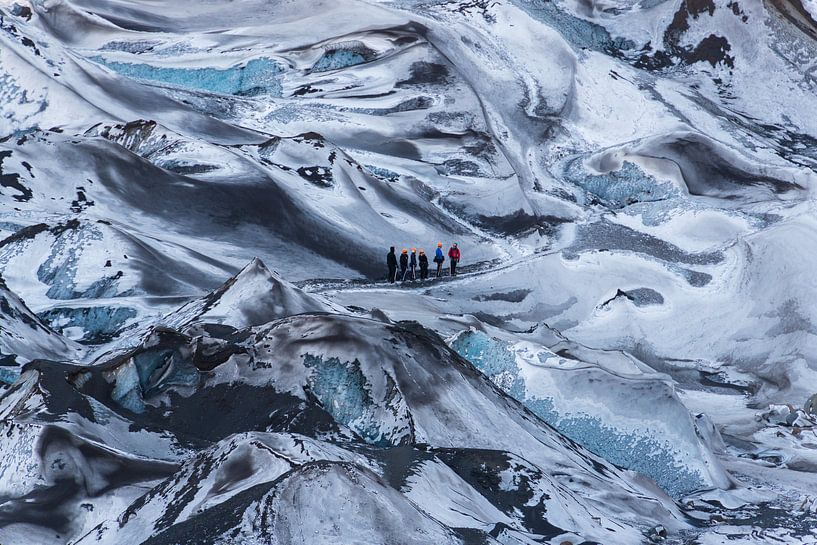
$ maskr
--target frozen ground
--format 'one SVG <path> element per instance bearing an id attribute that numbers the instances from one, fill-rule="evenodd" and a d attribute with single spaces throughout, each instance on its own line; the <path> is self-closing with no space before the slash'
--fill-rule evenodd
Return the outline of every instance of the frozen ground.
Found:
<path id="1" fill-rule="evenodd" d="M 817 8 L 812 0 L 517 0 L 269 1 L 0 0 L 0 450 L 0 543 L 488 543 L 720 544 L 817 543 L 817 322 L 815 186 L 817 175 Z M 457 241 L 465 256 L 460 277 L 394 285 L 383 282 L 387 247 L 432 249 Z"/>

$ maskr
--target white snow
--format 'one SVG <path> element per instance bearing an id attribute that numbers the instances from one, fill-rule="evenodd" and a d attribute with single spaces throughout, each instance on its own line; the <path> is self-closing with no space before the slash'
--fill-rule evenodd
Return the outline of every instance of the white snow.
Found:
<path id="1" fill-rule="evenodd" d="M 0 2 L 0 374 L 4 464 L 0 464 L 0 542 L 19 543 L 77 538 L 139 541 L 167 514 L 165 531 L 185 533 L 211 515 L 222 529 L 200 540 L 228 543 L 329 543 L 369 532 L 371 543 L 459 543 L 458 527 L 497 542 L 525 542 L 540 497 L 553 533 L 538 541 L 635 543 L 659 523 L 700 543 L 814 543 L 815 425 L 802 408 L 817 384 L 815 188 L 817 184 L 817 46 L 808 34 L 817 19 L 817 2 L 499 0 L 495 2 L 184 0 L 173 2 L 70 0 L 31 2 Z M 164 424 L 190 400 L 232 387 L 248 407 L 263 395 L 275 425 L 296 426 L 313 417 L 326 427 L 309 438 L 254 430 L 192 444 Z M 388 246 L 431 249 L 458 241 L 465 266 L 459 278 L 390 285 L 383 283 Z M 509 506 L 462 475 L 472 453 L 512 459 L 483 466 L 510 497 L 532 482 L 525 504 Z M 20 504 L 36 511 L 60 474 L 85 487 L 51 515 L 20 523 Z M 139 504 L 143 512 L 119 531 L 119 517 Z M 456 358 L 434 334 L 447 338 L 477 369 Z M 683 522 L 683 510 L 704 525 L 692 531 Z M 236 504 L 235 520 L 217 517 Z M 575 446 L 542 420 L 595 453 Z M 183 484 L 207 474 L 195 491 Z M 245 460 L 255 471 L 241 478 Z"/>

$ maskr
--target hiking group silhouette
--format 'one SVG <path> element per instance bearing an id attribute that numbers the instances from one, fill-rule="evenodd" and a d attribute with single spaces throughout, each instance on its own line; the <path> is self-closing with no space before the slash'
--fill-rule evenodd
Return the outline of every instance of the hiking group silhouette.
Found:
<path id="1" fill-rule="evenodd" d="M 399 259 L 395 252 L 395 248 L 393 245 L 387 255 L 388 279 L 390 283 L 394 283 L 399 279 L 404 282 L 408 280 L 413 281 L 417 279 L 417 272 L 419 268 L 419 280 L 426 280 L 429 276 L 429 260 L 423 249 L 419 249 L 419 255 L 416 247 L 402 249 Z M 457 243 L 453 243 L 448 252 L 450 276 L 456 276 L 461 254 Z M 444 244 L 438 242 L 433 261 L 436 265 L 436 278 L 442 278 L 444 271 L 445 256 L 442 249 Z"/>

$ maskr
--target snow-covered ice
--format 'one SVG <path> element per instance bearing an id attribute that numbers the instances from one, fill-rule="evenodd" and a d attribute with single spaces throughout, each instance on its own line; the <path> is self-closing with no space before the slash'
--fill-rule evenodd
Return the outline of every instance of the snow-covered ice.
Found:
<path id="1" fill-rule="evenodd" d="M 461 543 L 750 544 L 815 542 L 817 358 L 815 181 L 817 177 L 817 5 L 813 0 L 599 0 L 483 0 L 202 1 L 0 0 L 0 434 L 0 543 Z M 391 285 L 383 282 L 388 247 L 434 250 L 438 242 L 462 248 L 461 276 Z"/>

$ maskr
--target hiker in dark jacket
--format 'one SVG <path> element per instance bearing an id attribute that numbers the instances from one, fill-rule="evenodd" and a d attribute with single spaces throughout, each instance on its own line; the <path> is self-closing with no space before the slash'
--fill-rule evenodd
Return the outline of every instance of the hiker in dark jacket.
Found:
<path id="1" fill-rule="evenodd" d="M 419 259 L 418 257 L 420 272 L 420 276 L 421 280 L 425 280 L 428 276 L 428 272 L 429 262 L 427 257 L 425 254 L 424 250 L 421 249 L 419 253 Z"/>
<path id="2" fill-rule="evenodd" d="M 398 264 L 396 255 L 395 254 L 395 248 L 392 246 L 387 256 L 388 276 L 388 280 L 390 283 L 394 283 L 396 278 L 396 273 Z"/>
<path id="3" fill-rule="evenodd" d="M 460 251 L 458 248 L 457 243 L 454 243 L 452 247 L 449 250 L 448 254 L 450 262 L 450 271 L 452 276 L 458 275 L 456 270 L 461 256 Z"/>
<path id="4" fill-rule="evenodd" d="M 442 276 L 443 266 L 445 259 L 442 248 L 442 242 L 438 242 L 435 256 L 433 261 L 437 264 L 436 277 L 439 278 Z"/>
<path id="5" fill-rule="evenodd" d="M 412 248 L 411 251 L 409 263 L 409 274 L 412 281 L 416 280 L 417 256 L 416 252 L 416 248 Z"/>
<path id="6" fill-rule="evenodd" d="M 407 273 L 408 265 L 408 250 L 403 248 L 401 255 L 399 259 L 400 269 L 400 274 L 401 280 L 405 281 Z"/>

